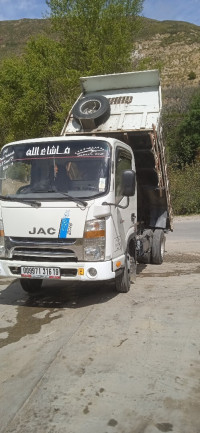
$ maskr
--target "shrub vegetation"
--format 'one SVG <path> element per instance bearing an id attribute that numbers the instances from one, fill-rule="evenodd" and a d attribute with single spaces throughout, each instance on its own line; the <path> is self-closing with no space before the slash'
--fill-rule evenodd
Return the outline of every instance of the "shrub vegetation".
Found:
<path id="1" fill-rule="evenodd" d="M 173 211 L 175 215 L 186 215 L 191 214 L 200 213 L 200 162 L 197 162 L 190 165 L 186 165 L 182 169 L 178 169 L 175 167 L 171 167 L 169 171 L 170 180 L 171 188 L 171 197 L 172 201 Z"/>
<path id="2" fill-rule="evenodd" d="M 171 195 L 174 214 L 185 214 L 200 213 L 200 126 L 200 92 L 199 88 L 194 88 L 182 89 L 171 89 L 166 92 L 165 96 L 168 100 L 167 108 L 165 109 L 163 114 L 164 134 L 166 143 L 168 160 L 169 172 L 171 188 Z"/>

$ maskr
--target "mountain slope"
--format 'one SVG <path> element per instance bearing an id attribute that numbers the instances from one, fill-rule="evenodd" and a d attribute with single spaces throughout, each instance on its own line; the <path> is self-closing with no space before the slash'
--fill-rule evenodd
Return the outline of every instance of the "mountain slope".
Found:
<path id="1" fill-rule="evenodd" d="M 198 85 L 200 78 L 200 27 L 186 22 L 168 21 L 164 21 L 162 22 L 143 18 L 143 25 L 141 30 L 135 39 L 135 49 L 133 52 L 133 64 L 135 68 L 142 69 L 159 68 L 161 73 L 162 83 L 163 87 L 184 85 L 185 86 Z M 189 79 L 189 75 L 194 77 L 194 74 L 197 76 L 193 79 Z"/>
<path id="2" fill-rule="evenodd" d="M 156 68 L 160 69 L 162 84 L 163 87 L 184 86 L 197 86 L 200 82 L 200 27 L 189 23 L 176 21 L 160 21 L 144 18 L 141 18 L 141 29 L 134 38 L 134 47 L 132 56 L 133 60 L 133 69 L 141 70 L 142 69 L 152 69 Z M 0 61 L 7 56 L 18 55 L 22 54 L 26 43 L 30 36 L 34 36 L 40 33 L 50 35 L 50 22 L 46 19 L 23 19 L 16 21 L 0 21 Z"/>
<path id="3" fill-rule="evenodd" d="M 26 43 L 31 36 L 35 36 L 40 33 L 44 34 L 48 34 L 49 29 L 50 25 L 48 20 L 38 19 L 21 19 L 23 20 L 7 21 L 0 21 L 0 61 L 5 58 L 14 55 L 18 55 L 22 54 Z"/>

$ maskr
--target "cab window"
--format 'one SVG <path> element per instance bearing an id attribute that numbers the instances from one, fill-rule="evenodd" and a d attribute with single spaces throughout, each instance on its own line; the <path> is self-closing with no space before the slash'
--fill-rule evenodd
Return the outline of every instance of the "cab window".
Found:
<path id="1" fill-rule="evenodd" d="M 127 151 L 123 149 L 117 149 L 116 160 L 115 180 L 115 202 L 118 203 L 121 201 L 122 197 L 122 173 L 124 170 L 131 169 L 132 167 L 132 155 Z"/>

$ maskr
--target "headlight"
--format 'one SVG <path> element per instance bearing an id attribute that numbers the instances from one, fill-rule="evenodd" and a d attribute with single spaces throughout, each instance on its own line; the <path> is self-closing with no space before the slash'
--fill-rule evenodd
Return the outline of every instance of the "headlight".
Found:
<path id="1" fill-rule="evenodd" d="M 105 258 L 105 220 L 103 219 L 94 219 L 96 220 L 91 220 L 86 222 L 85 226 L 84 239 L 84 260 L 87 261 L 103 261 Z"/>
<path id="2" fill-rule="evenodd" d="M 4 231 L 3 222 L 0 218 L 0 256 L 4 256 L 5 254 L 5 250 L 4 235 Z"/>

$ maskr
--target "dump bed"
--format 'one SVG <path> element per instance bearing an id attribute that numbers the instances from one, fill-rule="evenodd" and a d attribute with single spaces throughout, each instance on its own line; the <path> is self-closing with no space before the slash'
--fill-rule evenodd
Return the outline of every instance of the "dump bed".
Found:
<path id="1" fill-rule="evenodd" d="M 153 123 L 156 127 L 159 123 L 161 108 L 161 99 L 159 75 L 158 71 L 145 71 L 141 72 L 136 72 L 90 77 L 84 77 L 80 78 L 82 90 L 81 97 L 87 95 L 97 96 L 102 95 L 108 99 L 110 104 L 110 116 L 105 122 L 93 128 L 97 133 L 114 132 L 140 130 L 151 130 Z M 84 127 L 70 115 L 63 129 L 62 134 L 66 134 L 81 133 Z"/>
<path id="2" fill-rule="evenodd" d="M 135 72 L 80 78 L 82 93 L 72 108 L 60 135 L 96 135 L 113 137 L 130 145 L 134 153 L 136 165 L 138 189 L 138 220 L 146 227 L 160 227 L 172 230 L 172 212 L 170 200 L 169 184 L 165 156 L 165 150 L 162 137 L 161 114 L 162 105 L 160 80 L 158 70 Z M 84 105 L 84 109 L 80 115 L 76 108 Z M 100 113 L 99 120 L 95 114 L 95 110 Z M 108 103 L 103 108 L 104 100 Z"/>

